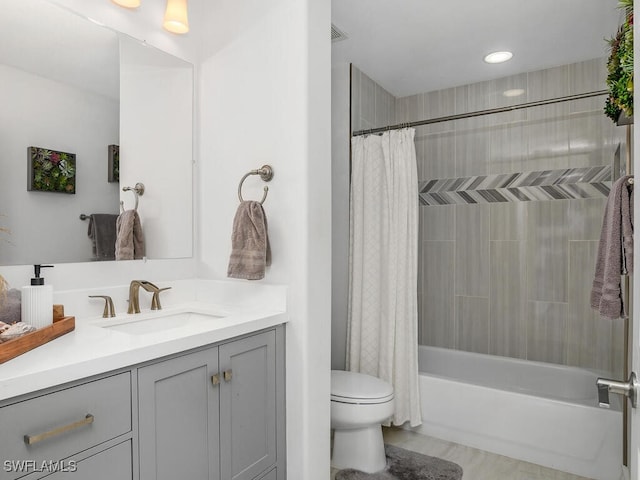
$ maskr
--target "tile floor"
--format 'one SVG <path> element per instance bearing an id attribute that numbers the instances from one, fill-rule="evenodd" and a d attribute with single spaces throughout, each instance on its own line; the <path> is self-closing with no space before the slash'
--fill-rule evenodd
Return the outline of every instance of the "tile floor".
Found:
<path id="1" fill-rule="evenodd" d="M 384 434 L 385 442 L 413 451 L 437 457 L 455 462 L 463 468 L 463 480 L 590 480 L 585 478 L 522 461 L 430 437 L 398 428 L 384 428 Z M 337 470 L 331 468 L 331 480 L 333 480 Z"/>

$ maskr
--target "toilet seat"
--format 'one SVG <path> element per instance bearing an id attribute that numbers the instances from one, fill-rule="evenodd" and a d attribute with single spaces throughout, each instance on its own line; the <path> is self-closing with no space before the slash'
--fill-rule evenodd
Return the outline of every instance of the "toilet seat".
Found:
<path id="1" fill-rule="evenodd" d="M 331 401 L 343 403 L 356 404 L 377 404 L 389 402 L 394 399 L 394 391 L 392 386 L 388 383 L 378 378 L 365 374 L 354 372 L 333 370 L 331 373 Z"/>

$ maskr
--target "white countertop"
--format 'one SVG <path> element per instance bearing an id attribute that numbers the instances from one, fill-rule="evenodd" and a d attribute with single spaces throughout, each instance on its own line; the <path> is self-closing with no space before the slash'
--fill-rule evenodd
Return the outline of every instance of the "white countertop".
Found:
<path id="1" fill-rule="evenodd" d="M 195 301 L 167 307 L 158 312 L 146 312 L 131 315 L 121 314 L 113 319 L 77 318 L 75 330 L 21 355 L 0 365 L 0 401 L 53 386 L 145 362 L 154 359 L 211 344 L 285 323 L 288 319 L 284 309 L 275 307 L 249 308 L 238 306 L 226 306 Z M 192 312 L 217 316 L 210 321 L 190 322 L 154 333 L 132 334 L 101 326 L 131 319 L 141 320 L 183 312 Z"/>

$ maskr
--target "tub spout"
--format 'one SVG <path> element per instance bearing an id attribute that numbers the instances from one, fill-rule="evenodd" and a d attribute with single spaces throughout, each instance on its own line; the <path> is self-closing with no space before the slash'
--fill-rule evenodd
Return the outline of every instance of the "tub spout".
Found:
<path id="1" fill-rule="evenodd" d="M 598 397 L 599 407 L 606 408 L 610 408 L 609 393 L 609 387 L 607 384 L 603 383 L 604 379 L 598 378 L 596 383 L 598 390 Z"/>
<path id="2" fill-rule="evenodd" d="M 596 383 L 598 390 L 598 394 L 599 406 L 605 408 L 610 408 L 609 392 L 626 396 L 631 400 L 632 407 L 636 408 L 637 404 L 638 391 L 639 385 L 634 372 L 632 372 L 627 383 L 625 382 L 602 378 L 598 378 Z"/>

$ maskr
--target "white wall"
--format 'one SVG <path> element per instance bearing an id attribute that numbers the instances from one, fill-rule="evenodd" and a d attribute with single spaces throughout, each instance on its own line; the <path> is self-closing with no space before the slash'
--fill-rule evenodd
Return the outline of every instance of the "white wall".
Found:
<path id="1" fill-rule="evenodd" d="M 0 114 L 0 143 L 3 147 L 1 163 L 3 167 L 0 179 L 0 224 L 11 231 L 11 235 L 1 235 L 10 243 L 2 243 L 0 250 L 0 265 L 92 260 L 91 242 L 87 236 L 87 223 L 79 220 L 80 213 L 117 213 L 118 197 L 118 184 L 107 182 L 107 149 L 109 144 L 117 144 L 119 136 L 119 105 L 115 100 L 0 64 L 0 92 L 4 92 Z M 76 194 L 52 192 L 27 191 L 28 165 L 28 146 L 39 147 L 76 154 Z"/>
<path id="2" fill-rule="evenodd" d="M 207 3 L 206 18 L 208 36 L 205 41 L 201 80 L 201 132 L 199 176 L 200 277 L 225 278 L 230 249 L 231 226 L 238 203 L 236 191 L 240 178 L 248 171 L 267 163 L 273 166 L 274 175 L 264 207 L 268 218 L 273 264 L 267 271 L 265 282 L 289 284 L 289 310 L 291 322 L 287 327 L 287 407 L 288 479 L 324 480 L 329 477 L 330 263 L 330 194 L 330 6 L 328 0 L 280 0 L 268 2 L 248 0 L 226 5 L 222 2 Z M 246 179 L 243 194 L 245 199 L 261 199 L 263 183 L 257 176 Z"/>

